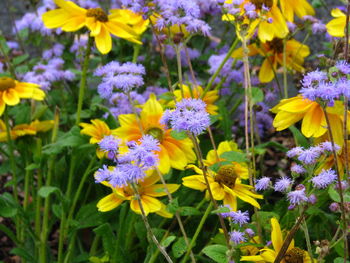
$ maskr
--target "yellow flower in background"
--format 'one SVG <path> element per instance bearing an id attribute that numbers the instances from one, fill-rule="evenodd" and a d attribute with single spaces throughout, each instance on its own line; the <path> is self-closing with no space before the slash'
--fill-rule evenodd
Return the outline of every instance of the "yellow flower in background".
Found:
<path id="1" fill-rule="evenodd" d="M 256 27 L 258 27 L 258 37 L 260 41 L 264 43 L 273 39 L 277 37 L 282 38 L 286 37 L 289 31 L 285 20 L 280 10 L 277 5 L 277 0 L 244 0 L 240 7 L 242 16 L 245 13 L 244 6 L 248 3 L 254 4 L 256 8 L 256 12 L 259 14 L 266 12 L 263 16 L 265 17 L 264 19 L 258 18 L 252 22 L 251 22 L 248 34 L 249 38 L 254 32 Z M 234 16 L 229 14 L 223 16 L 223 20 L 230 21 L 234 20 Z M 263 5 L 269 9 L 269 11 L 262 11 Z M 244 24 L 251 20 L 249 18 L 245 18 L 246 21 L 242 22 Z M 232 4 L 232 0 L 226 0 L 225 3 Z M 268 22 L 268 20 L 272 20 L 272 23 Z M 237 35 L 240 36 L 239 32 Z"/>
<path id="2" fill-rule="evenodd" d="M 238 149 L 238 147 L 236 143 L 232 141 L 223 141 L 218 145 L 216 153 L 215 150 L 210 150 L 207 154 L 206 158 L 203 163 L 207 166 L 211 166 L 219 162 L 225 161 L 225 159 L 219 157 L 223 154 L 223 153 L 232 151 L 241 152 L 243 152 L 242 151 Z M 235 172 L 239 177 L 243 179 L 247 179 L 249 178 L 249 174 L 247 166 L 245 163 L 231 162 L 231 164 Z"/>
<path id="3" fill-rule="evenodd" d="M 250 256 L 242 256 L 240 261 L 263 262 L 274 262 L 282 246 L 284 241 L 281 229 L 278 220 L 275 218 L 271 218 L 271 225 L 272 229 L 271 234 L 271 238 L 273 249 L 266 248 L 260 249 L 260 255 Z M 292 240 L 283 259 L 280 263 L 288 263 L 293 262 L 300 263 L 298 262 L 305 263 L 309 263 L 316 262 L 316 260 L 312 260 L 309 255 L 308 252 L 294 246 L 294 240 Z"/>
<path id="4" fill-rule="evenodd" d="M 192 142 L 187 138 L 179 140 L 172 137 L 171 132 L 172 130 L 167 128 L 162 124 L 160 123 L 163 113 L 163 109 L 161 105 L 157 100 L 155 95 L 151 94 L 147 102 L 142 106 L 142 110 L 140 114 L 140 119 L 134 114 L 124 114 L 117 116 L 121 127 L 117 128 L 113 134 L 126 141 L 137 141 L 141 138 L 143 134 L 150 134 L 160 142 L 160 151 L 158 152 L 159 162 L 158 168 L 163 173 L 169 172 L 170 167 L 181 170 L 183 170 L 187 164 L 195 161 L 196 157 L 193 148 Z"/>
<path id="5" fill-rule="evenodd" d="M 123 21 L 116 19 L 117 15 L 107 15 L 102 8 L 97 8 L 85 9 L 80 7 L 71 1 L 59 0 L 54 1 L 59 8 L 47 12 L 42 15 L 42 20 L 47 28 L 60 28 L 64 31 L 70 32 L 79 30 L 86 25 L 90 31 L 90 35 L 94 37 L 97 49 L 103 54 L 107 54 L 112 49 L 112 39 L 110 33 L 116 36 L 138 44 L 142 44 L 138 39 L 136 32 L 131 27 L 127 25 L 127 21 Z"/>
<path id="6" fill-rule="evenodd" d="M 216 173 L 208 168 L 207 174 L 209 183 L 213 196 L 214 200 L 223 200 L 224 205 L 230 205 L 233 211 L 237 211 L 237 198 L 254 206 L 260 209 L 260 206 L 256 199 L 263 199 L 263 195 L 255 194 L 253 191 L 254 187 L 241 183 L 241 180 L 238 173 L 237 175 L 234 168 L 232 165 L 222 165 Z M 203 173 L 203 171 L 194 165 L 189 165 L 188 168 L 192 168 L 197 174 L 182 178 L 184 186 L 197 190 L 204 191 L 206 190 L 206 198 L 209 198 L 209 194 L 207 190 L 207 187 Z"/>
<path id="7" fill-rule="evenodd" d="M 16 105 L 20 103 L 20 99 L 32 99 L 40 101 L 44 99 L 45 95 L 44 91 L 41 90 L 39 85 L 32 83 L 20 82 L 11 78 L 7 77 L 0 77 L 0 116 L 2 115 L 7 105 L 12 106 Z"/>
<path id="8" fill-rule="evenodd" d="M 149 24 L 149 20 L 144 20 L 141 14 L 135 13 L 128 9 L 111 9 L 110 12 L 109 18 L 120 22 L 120 23 L 124 23 L 126 22 L 134 31 L 138 36 L 141 36 L 147 29 Z"/>
<path id="9" fill-rule="evenodd" d="M 331 15 L 335 18 L 326 24 L 327 31 L 331 36 L 336 37 L 343 37 L 345 36 L 346 16 L 340 9 L 334 9 L 331 11 Z"/>
<path id="10" fill-rule="evenodd" d="M 300 18 L 302 18 L 307 15 L 311 15 L 311 16 L 315 15 L 315 11 L 311 5 L 306 1 L 308 0 L 279 0 L 281 8 L 281 10 L 287 21 L 292 22 L 294 22 L 294 14 Z"/>
<path id="11" fill-rule="evenodd" d="M 49 120 L 43 121 L 36 120 L 28 124 L 21 124 L 14 126 L 12 130 L 10 131 L 11 139 L 15 140 L 16 138 L 27 135 L 35 135 L 39 132 L 46 132 L 51 129 L 52 129 L 54 125 L 54 121 L 53 120 Z M 5 123 L 1 120 L 0 121 L 0 142 L 4 142 L 7 141 L 7 136 L 6 127 Z"/>
<path id="12" fill-rule="evenodd" d="M 253 56 L 259 54 L 265 58 L 261 66 L 259 73 L 259 78 L 260 82 L 265 83 L 269 82 L 273 80 L 278 67 L 283 65 L 283 39 L 276 38 L 271 41 L 268 41 L 260 46 L 253 44 L 248 46 L 249 50 L 248 56 Z M 301 72 L 305 69 L 302 66 L 304 62 L 304 58 L 308 56 L 310 53 L 309 47 L 300 43 L 297 40 L 291 39 L 286 41 L 286 65 L 289 70 L 293 69 L 297 71 Z M 243 48 L 239 48 L 233 52 L 232 57 L 235 58 L 243 58 Z"/>
<path id="13" fill-rule="evenodd" d="M 299 121 L 302 120 L 301 132 L 307 137 L 314 137 L 316 138 L 325 135 L 327 132 L 327 126 L 324 112 L 321 106 L 316 102 L 303 98 L 300 94 L 299 96 L 281 100 L 279 104 L 272 108 L 271 111 L 276 114 L 273 124 L 277 131 L 283 130 L 289 127 Z M 343 123 L 342 119 L 344 108 L 343 103 L 339 101 L 335 101 L 335 106 L 326 108 L 329 118 L 335 143 L 342 147 L 343 143 Z"/>
<path id="14" fill-rule="evenodd" d="M 176 24 L 169 27 L 165 27 L 161 30 L 158 30 L 156 27 L 155 29 L 158 33 L 162 33 L 165 34 L 171 38 L 180 33 L 181 35 L 182 33 L 184 38 L 185 38 L 189 36 L 191 34 L 186 30 L 186 26 L 182 24 L 180 25 L 176 25 Z M 156 13 L 149 17 L 152 24 L 153 25 L 157 24 L 157 20 L 161 18 L 161 16 L 160 15 Z"/>
<path id="15" fill-rule="evenodd" d="M 160 201 L 156 198 L 159 197 L 166 196 L 167 194 L 164 188 L 164 184 L 156 184 L 160 179 L 157 173 L 154 170 L 147 173 L 149 174 L 142 180 L 137 183 L 138 190 L 140 194 L 142 206 L 146 215 L 150 213 L 156 213 L 162 217 L 171 218 L 173 215 L 166 210 L 166 206 Z M 130 201 L 130 207 L 135 213 L 141 214 L 141 211 L 133 190 L 130 186 L 127 186 L 122 188 L 114 187 L 105 182 L 101 183 L 111 188 L 113 192 L 100 200 L 97 204 L 98 211 L 104 212 L 109 211 L 117 207 L 125 201 Z M 181 185 L 175 184 L 167 184 L 167 187 L 170 193 L 175 192 Z"/>
<path id="16" fill-rule="evenodd" d="M 114 135 L 115 130 L 111 130 L 107 124 L 103 121 L 98 119 L 93 119 L 92 121 L 91 119 L 91 124 L 89 123 L 82 123 L 78 124 L 83 128 L 81 129 L 80 133 L 91 137 L 89 142 L 91 143 L 89 144 L 96 144 L 100 142 L 104 137 L 110 135 Z M 105 156 L 105 152 L 101 151 L 98 147 L 96 150 L 97 157 L 101 159 Z"/>

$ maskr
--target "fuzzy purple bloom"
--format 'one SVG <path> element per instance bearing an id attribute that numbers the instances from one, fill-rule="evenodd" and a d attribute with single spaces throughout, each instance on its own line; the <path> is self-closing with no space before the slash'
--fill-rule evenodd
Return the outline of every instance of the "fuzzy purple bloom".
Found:
<path id="1" fill-rule="evenodd" d="M 332 142 L 328 141 L 326 141 L 324 142 L 319 145 L 324 151 L 327 151 L 332 152 L 333 150 Z M 341 148 L 341 147 L 334 143 L 334 147 L 335 151 L 339 151 Z"/>
<path id="2" fill-rule="evenodd" d="M 298 205 L 304 202 L 308 201 L 308 199 L 306 195 L 305 194 L 305 189 L 301 189 L 303 190 L 298 190 L 292 191 L 287 194 L 287 198 L 289 201 L 291 205 Z"/>
<path id="3" fill-rule="evenodd" d="M 339 204 L 335 202 L 334 202 L 330 204 L 329 209 L 333 212 L 339 212 L 340 208 Z"/>
<path id="4" fill-rule="evenodd" d="M 109 136 L 105 136 L 98 144 L 101 150 L 105 152 L 107 152 L 109 160 L 110 159 L 114 159 L 116 154 L 118 153 L 119 147 L 121 140 L 117 138 L 116 138 L 112 135 L 107 135 Z"/>
<path id="5" fill-rule="evenodd" d="M 292 158 L 296 156 L 298 156 L 303 152 L 303 148 L 301 147 L 297 147 L 293 148 L 286 153 L 287 157 Z"/>
<path id="6" fill-rule="evenodd" d="M 341 60 L 336 62 L 335 66 L 341 73 L 346 74 L 350 74 L 350 67 L 349 62 L 348 64 L 345 60 Z"/>
<path id="7" fill-rule="evenodd" d="M 274 190 L 280 192 L 284 192 L 288 190 L 288 188 L 290 188 L 293 182 L 292 179 L 291 179 L 287 177 L 282 177 L 282 178 L 276 181 L 274 186 Z"/>
<path id="8" fill-rule="evenodd" d="M 267 190 L 270 185 L 271 179 L 268 177 L 263 177 L 257 180 L 256 179 L 255 188 L 257 191 Z"/>
<path id="9" fill-rule="evenodd" d="M 307 165 L 315 163 L 320 156 L 322 152 L 322 148 L 317 146 L 313 146 L 315 147 L 311 147 L 308 149 L 303 150 L 303 152 L 299 154 L 298 159 L 298 160 Z"/>
<path id="10" fill-rule="evenodd" d="M 303 166 L 296 164 L 291 167 L 291 171 L 297 174 L 302 174 L 306 172 L 305 168 Z"/>
<path id="11" fill-rule="evenodd" d="M 337 176 L 334 170 L 333 169 L 329 169 L 327 170 L 322 170 L 322 172 L 318 175 L 314 177 L 310 180 L 313 184 L 313 186 L 319 189 L 323 189 L 325 188 L 336 180 Z"/>
<path id="12" fill-rule="evenodd" d="M 241 242 L 245 242 L 246 241 L 246 237 L 245 237 L 244 233 L 236 230 L 233 230 L 233 231 L 229 233 L 230 237 L 230 239 L 233 243 L 237 245 L 241 243 Z"/>

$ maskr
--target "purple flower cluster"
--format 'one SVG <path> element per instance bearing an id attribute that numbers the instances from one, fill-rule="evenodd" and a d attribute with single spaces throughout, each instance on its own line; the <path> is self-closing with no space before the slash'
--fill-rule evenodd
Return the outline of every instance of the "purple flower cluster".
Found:
<path id="1" fill-rule="evenodd" d="M 287 198 L 292 206 L 298 205 L 304 202 L 306 202 L 308 201 L 308 197 L 307 197 L 305 192 L 305 188 L 301 188 L 303 189 L 297 190 L 292 191 L 287 194 Z"/>
<path id="2" fill-rule="evenodd" d="M 119 147 L 121 140 L 117 138 L 116 138 L 112 135 L 107 135 L 109 136 L 105 136 L 98 144 L 101 150 L 107 153 L 108 158 L 114 160 L 116 156 L 118 153 Z"/>
<path id="3" fill-rule="evenodd" d="M 110 98 L 114 89 L 122 90 L 123 92 L 127 93 L 133 88 L 137 88 L 143 85 L 144 83 L 142 75 L 145 75 L 145 69 L 143 65 L 134 63 L 128 62 L 121 64 L 115 61 L 112 61 L 104 66 L 100 67 L 95 70 L 94 75 L 102 77 L 102 81 L 98 86 L 98 92 L 102 98 Z"/>
<path id="4" fill-rule="evenodd" d="M 246 242 L 247 238 L 246 240 L 245 233 L 237 230 L 234 230 L 229 233 L 230 238 L 230 242 L 231 241 L 236 245 L 237 245 L 243 242 Z"/>
<path id="5" fill-rule="evenodd" d="M 233 211 L 221 213 L 222 217 L 226 218 L 230 218 L 231 219 L 233 223 L 237 224 L 241 227 L 246 224 L 250 221 L 249 215 L 247 211 L 243 212 L 242 213 L 239 209 L 237 212 Z M 226 205 L 226 207 L 228 207 L 230 209 L 229 205 Z"/>
<path id="6" fill-rule="evenodd" d="M 315 34 L 322 34 L 326 33 L 327 29 L 326 30 L 326 25 L 324 24 L 318 19 L 312 16 L 308 15 L 307 15 L 302 18 L 303 21 L 311 23 L 311 29 L 314 35 Z"/>
<path id="7" fill-rule="evenodd" d="M 274 190 L 280 192 L 286 192 L 292 186 L 293 182 L 293 180 L 288 177 L 284 176 L 276 181 L 274 186 Z"/>
<path id="8" fill-rule="evenodd" d="M 327 170 L 322 170 L 321 173 L 316 176 L 315 176 L 310 180 L 315 188 L 322 189 L 326 188 L 328 186 L 332 183 L 336 181 L 337 176 L 335 171 L 333 169 L 329 169 Z"/>
<path id="9" fill-rule="evenodd" d="M 206 110 L 206 104 L 200 99 L 182 99 L 181 101 L 176 103 L 176 107 L 174 111 L 166 110 L 163 114 L 161 121 L 164 124 L 179 132 L 183 131 L 187 131 L 192 133 L 196 136 L 200 135 L 205 129 L 209 127 L 210 123 L 209 115 Z"/>
<path id="10" fill-rule="evenodd" d="M 261 178 L 257 180 L 256 179 L 255 185 L 255 189 L 258 191 L 262 191 L 268 189 L 270 185 L 271 181 L 272 180 L 268 177 L 263 177 Z"/>

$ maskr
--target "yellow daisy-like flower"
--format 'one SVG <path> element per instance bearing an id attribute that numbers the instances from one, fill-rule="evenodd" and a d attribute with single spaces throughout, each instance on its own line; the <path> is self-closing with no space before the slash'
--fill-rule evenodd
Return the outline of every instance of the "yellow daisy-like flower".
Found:
<path id="1" fill-rule="evenodd" d="M 311 5 L 306 1 L 308 0 L 279 0 L 281 8 L 281 10 L 287 21 L 292 22 L 294 21 L 294 14 L 298 16 L 300 18 L 302 18 L 307 15 L 311 15 L 311 16 L 315 15 L 315 11 Z"/>
<path id="2" fill-rule="evenodd" d="M 224 165 L 219 168 L 217 173 L 209 169 L 207 173 L 209 185 L 215 200 L 223 200 L 224 205 L 229 205 L 233 211 L 237 211 L 237 198 L 254 206 L 260 209 L 260 206 L 256 199 L 263 199 L 263 195 L 255 194 L 253 191 L 253 187 L 242 183 L 238 173 L 237 175 L 234 168 L 232 165 Z M 203 171 L 194 165 L 189 165 L 188 168 L 192 168 L 197 174 L 182 178 L 184 186 L 197 190 L 203 191 L 206 190 L 206 196 L 208 199 L 209 195 L 203 173 Z"/>
<path id="3" fill-rule="evenodd" d="M 263 5 L 270 9 L 264 16 L 267 18 L 263 19 L 259 18 L 250 23 L 250 18 L 245 18 L 244 24 L 250 24 L 248 35 L 250 37 L 254 32 L 257 26 L 258 28 L 258 37 L 261 42 L 271 41 L 275 38 L 282 38 L 286 37 L 289 31 L 285 20 L 280 10 L 277 5 L 277 0 L 245 0 L 241 5 L 241 13 L 243 16 L 245 12 L 244 7 L 247 3 L 251 3 L 255 5 L 257 14 L 261 14 Z M 223 16 L 222 20 L 230 21 L 234 20 L 234 16 L 229 14 Z M 232 0 L 228 0 L 224 2 L 232 5 Z M 270 19 L 272 19 L 272 23 L 267 22 Z M 239 32 L 237 35 L 240 36 Z"/>
<path id="4" fill-rule="evenodd" d="M 301 132 L 307 137 L 321 137 L 327 133 L 327 126 L 324 112 L 321 106 L 316 102 L 304 98 L 300 95 L 288 99 L 284 99 L 270 111 L 276 114 L 273 124 L 277 131 L 283 130 L 289 127 L 299 121 L 302 120 Z M 343 123 L 342 119 L 344 107 L 342 102 L 336 101 L 334 107 L 327 107 L 327 111 L 335 143 L 342 147 L 343 143 Z"/>
<path id="5" fill-rule="evenodd" d="M 223 154 L 223 153 L 233 151 L 242 152 L 238 148 L 237 144 L 235 142 L 231 141 L 224 141 L 219 144 L 217 148 L 217 152 L 214 151 L 216 150 L 211 150 L 207 153 L 206 160 L 204 160 L 204 164 L 207 166 L 211 166 L 219 162 L 225 161 L 225 159 L 219 157 Z M 239 177 L 243 179 L 247 179 L 249 178 L 249 174 L 248 169 L 245 163 L 231 162 L 232 168 L 233 166 L 234 171 Z"/>
<path id="6" fill-rule="evenodd" d="M 268 41 L 259 47 L 256 44 L 248 45 L 249 51 L 248 55 L 253 56 L 259 54 L 265 58 L 260 69 L 259 74 L 259 78 L 260 82 L 264 83 L 272 81 L 274 78 L 279 65 L 283 66 L 283 39 L 276 38 L 271 41 Z M 297 71 L 301 72 L 305 69 L 302 66 L 304 62 L 304 58 L 308 56 L 310 53 L 309 47 L 293 39 L 291 39 L 286 41 L 286 65 L 288 69 L 293 69 Z M 243 58 L 243 49 L 239 48 L 233 52 L 232 57 L 237 58 Z"/>
<path id="7" fill-rule="evenodd" d="M 340 9 L 334 9 L 331 11 L 331 15 L 335 18 L 326 24 L 327 31 L 331 36 L 338 37 L 343 37 L 345 36 L 346 16 Z"/>
<path id="8" fill-rule="evenodd" d="M 108 15 L 100 8 L 83 9 L 71 1 L 59 0 L 55 0 L 56 5 L 60 8 L 54 10 L 50 10 L 42 15 L 42 20 L 47 28 L 60 28 L 64 31 L 70 32 L 79 30 L 86 25 L 90 31 L 90 35 L 94 37 L 97 49 L 103 54 L 107 54 L 112 49 L 112 43 L 111 34 L 135 43 L 142 44 L 137 38 L 137 34 L 131 27 L 127 25 L 127 21 L 123 21 L 116 19 L 117 15 Z"/>
<path id="9" fill-rule="evenodd" d="M 181 90 L 180 88 L 175 90 L 174 93 L 176 101 L 180 101 L 183 99 L 182 94 L 183 91 L 184 97 L 185 98 L 189 98 L 202 99 L 206 104 L 206 110 L 209 114 L 213 115 L 217 115 L 218 105 L 217 107 L 214 103 L 217 101 L 218 97 L 219 99 L 218 90 L 214 90 L 208 91 L 203 97 L 203 89 L 201 86 L 193 87 L 191 90 L 190 87 L 186 85 L 182 85 L 182 91 Z M 172 100 L 167 104 L 172 107 L 174 107 L 176 103 Z"/>
<path id="10" fill-rule="evenodd" d="M 41 90 L 39 85 L 32 83 L 20 82 L 11 78 L 7 77 L 0 77 L 0 116 L 2 115 L 7 105 L 12 106 L 16 105 L 20 103 L 20 99 L 32 99 L 40 101 L 44 99 L 45 95 L 44 91 Z"/>
<path id="11" fill-rule="evenodd" d="M 171 136 L 171 129 L 166 128 L 163 124 L 160 123 L 163 113 L 163 109 L 161 105 L 157 100 L 155 95 L 151 94 L 147 102 L 142 107 L 139 119 L 135 114 L 123 114 L 118 116 L 118 119 L 121 126 L 115 130 L 114 134 L 125 141 L 137 141 L 141 138 L 143 134 L 150 134 L 160 142 L 160 151 L 158 152 L 159 162 L 158 168 L 163 173 L 167 173 L 171 167 L 176 169 L 183 170 L 187 164 L 195 161 L 196 157 L 193 148 L 192 142 L 187 138 L 179 140 L 175 139 Z"/>
<path id="12" fill-rule="evenodd" d="M 128 9 L 111 9 L 110 12 L 109 18 L 120 22 L 120 23 L 124 23 L 126 22 L 134 31 L 138 36 L 140 36 L 145 32 L 148 27 L 149 23 L 149 20 L 144 20 L 141 14 L 135 13 Z"/>
<path id="13" fill-rule="evenodd" d="M 105 136 L 111 135 L 115 135 L 114 132 L 116 130 L 111 130 L 107 124 L 103 121 L 98 119 L 93 119 L 95 120 L 91 120 L 91 124 L 89 123 L 80 123 L 79 125 L 83 128 L 80 132 L 80 133 L 91 137 L 90 140 L 90 144 L 96 144 L 100 142 Z M 105 152 L 101 151 L 98 147 L 96 150 L 96 154 L 100 159 L 104 157 L 105 156 Z"/>
<path id="14" fill-rule="evenodd" d="M 281 229 L 278 220 L 275 218 L 271 218 L 271 228 L 272 226 L 271 238 L 273 249 L 266 248 L 260 249 L 260 255 L 250 256 L 242 256 L 240 261 L 263 262 L 274 262 L 282 246 L 284 241 Z M 292 240 L 283 259 L 282 259 L 281 263 L 290 263 L 294 262 L 299 263 L 308 263 L 317 262 L 314 260 L 312 260 L 307 252 L 299 248 L 294 246 L 294 240 Z"/>
<path id="15" fill-rule="evenodd" d="M 36 120 L 28 124 L 22 124 L 14 126 L 12 130 L 10 131 L 11 139 L 15 139 L 22 136 L 29 135 L 35 135 L 39 132 L 45 132 L 53 128 L 54 124 L 54 120 L 50 120 L 42 121 Z M 0 121 L 0 142 L 4 142 L 7 141 L 7 136 L 6 127 L 5 123 L 1 120 Z"/>
<path id="16" fill-rule="evenodd" d="M 150 213 L 156 213 L 161 216 L 168 218 L 171 218 L 173 215 L 166 210 L 166 206 L 156 198 L 160 197 L 168 195 L 165 191 L 163 184 L 156 184 L 160 179 L 157 173 L 153 170 L 142 180 L 137 183 L 138 190 L 140 194 L 142 206 L 146 215 Z M 111 188 L 113 192 L 100 200 L 97 204 L 98 210 L 102 212 L 110 211 L 118 206 L 125 201 L 130 201 L 130 207 L 135 213 L 141 214 L 141 210 L 132 188 L 128 186 L 122 188 L 114 187 L 104 181 L 103 184 Z M 170 193 L 175 192 L 181 185 L 175 184 L 167 184 L 167 187 Z"/>

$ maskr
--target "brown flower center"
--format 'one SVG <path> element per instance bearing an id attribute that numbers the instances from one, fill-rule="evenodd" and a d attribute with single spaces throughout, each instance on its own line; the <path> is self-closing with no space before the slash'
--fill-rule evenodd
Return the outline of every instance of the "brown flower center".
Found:
<path id="1" fill-rule="evenodd" d="M 273 0 L 250 0 L 251 3 L 255 5 L 256 9 L 262 9 L 263 4 L 266 7 L 271 8 L 273 5 Z"/>
<path id="2" fill-rule="evenodd" d="M 285 253 L 284 259 L 286 263 L 303 263 L 304 261 L 304 251 L 302 249 L 295 247 Z"/>
<path id="3" fill-rule="evenodd" d="M 238 177 L 236 173 L 233 165 L 224 165 L 220 167 L 215 177 L 215 181 L 219 183 L 221 185 L 225 185 L 230 188 L 234 188 L 236 181 L 236 180 Z"/>
<path id="4" fill-rule="evenodd" d="M 11 78 L 7 77 L 1 77 L 0 80 L 0 91 L 4 91 L 11 88 L 14 88 L 16 85 L 15 81 Z"/>
<path id="5" fill-rule="evenodd" d="M 269 44 L 270 49 L 275 51 L 277 53 L 283 53 L 283 40 L 279 38 L 275 38 L 271 41 L 267 41 L 268 46 Z"/>
<path id="6" fill-rule="evenodd" d="M 155 127 L 151 127 L 145 130 L 145 134 L 149 134 L 150 135 L 156 139 L 160 142 L 162 142 L 164 138 L 164 132 L 161 128 Z"/>
<path id="7" fill-rule="evenodd" d="M 88 9 L 86 15 L 88 17 L 93 17 L 98 21 L 102 22 L 106 22 L 108 21 L 108 17 L 106 13 L 104 12 L 102 8 L 90 8 L 92 9 Z"/>

